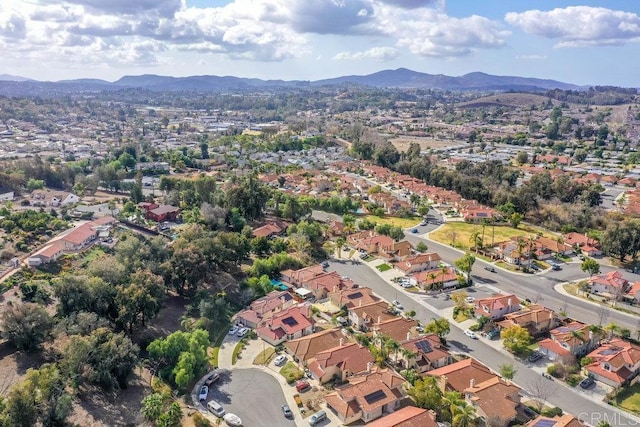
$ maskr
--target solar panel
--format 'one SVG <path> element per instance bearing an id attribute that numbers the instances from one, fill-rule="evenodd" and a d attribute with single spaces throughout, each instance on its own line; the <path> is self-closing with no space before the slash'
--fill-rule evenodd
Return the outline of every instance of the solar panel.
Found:
<path id="1" fill-rule="evenodd" d="M 362 293 L 358 291 L 348 295 L 347 298 L 349 299 L 353 299 L 362 298 L 363 296 L 363 294 Z"/>
<path id="2" fill-rule="evenodd" d="M 422 352 L 423 353 L 428 353 L 433 351 L 433 350 L 429 341 L 425 340 L 415 343 L 416 348 Z"/>
<path id="3" fill-rule="evenodd" d="M 371 393 L 364 396 L 364 398 L 368 404 L 372 404 L 385 398 L 386 396 L 385 392 L 382 390 L 378 390 L 376 391 Z"/>
<path id="4" fill-rule="evenodd" d="M 286 324 L 284 325 L 293 326 L 298 325 L 298 323 L 296 319 L 292 317 L 287 317 L 282 320 L 282 323 Z"/>
<path id="5" fill-rule="evenodd" d="M 537 421 L 533 427 L 552 427 L 556 426 L 557 422 L 554 420 L 545 419 Z"/>

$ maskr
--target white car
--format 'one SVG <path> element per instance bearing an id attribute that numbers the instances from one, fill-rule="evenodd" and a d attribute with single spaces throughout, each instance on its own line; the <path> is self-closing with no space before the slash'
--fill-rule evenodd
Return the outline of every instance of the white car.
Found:
<path id="1" fill-rule="evenodd" d="M 284 364 L 285 363 L 287 359 L 286 355 L 280 354 L 282 355 L 278 355 L 274 360 L 274 364 L 277 366 L 280 366 Z"/>
<path id="2" fill-rule="evenodd" d="M 208 386 L 204 385 L 203 385 L 200 390 L 199 395 L 199 399 L 200 401 L 205 400 L 207 399 L 209 390 Z"/>
<path id="3" fill-rule="evenodd" d="M 223 418 L 227 425 L 233 427 L 238 427 L 242 426 L 242 422 L 239 416 L 236 415 L 232 413 L 227 413 Z"/>
<path id="4" fill-rule="evenodd" d="M 473 339 L 478 339 L 477 335 L 473 331 L 469 330 L 465 330 L 464 333 L 467 336 Z"/>
<path id="5" fill-rule="evenodd" d="M 399 309 L 404 309 L 403 305 L 397 300 L 395 300 L 391 303 Z"/>
<path id="6" fill-rule="evenodd" d="M 236 335 L 239 337 L 243 337 L 248 333 L 250 329 L 245 327 L 239 329 Z"/>
<path id="7" fill-rule="evenodd" d="M 467 303 L 473 303 L 475 300 L 475 298 L 473 297 L 466 297 L 465 300 Z"/>
<path id="8" fill-rule="evenodd" d="M 239 328 L 237 328 L 239 327 L 235 325 L 232 327 L 231 328 L 228 333 L 230 335 L 235 335 L 237 332 Z"/>

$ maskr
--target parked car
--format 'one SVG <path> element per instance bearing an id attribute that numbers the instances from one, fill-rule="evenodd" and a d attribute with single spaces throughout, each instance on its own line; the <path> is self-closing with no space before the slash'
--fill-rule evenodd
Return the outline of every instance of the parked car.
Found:
<path id="1" fill-rule="evenodd" d="M 218 417 L 220 417 L 224 416 L 226 412 L 225 410 L 220 403 L 214 400 L 210 400 L 207 404 L 207 407 L 209 411 Z"/>
<path id="2" fill-rule="evenodd" d="M 487 338 L 491 339 L 489 340 L 494 340 L 500 338 L 500 330 L 498 329 L 493 329 L 487 333 Z"/>
<path id="3" fill-rule="evenodd" d="M 484 268 L 484 269 L 490 272 L 495 273 L 498 271 L 494 268 L 496 267 L 491 266 L 487 266 L 485 267 Z"/>
<path id="4" fill-rule="evenodd" d="M 428 221 L 429 220 L 425 219 L 420 223 L 420 226 L 424 226 L 428 225 Z"/>
<path id="5" fill-rule="evenodd" d="M 556 264 L 553 264 L 551 268 L 553 269 L 551 270 L 558 271 L 562 269 L 560 265 Z"/>
<path id="6" fill-rule="evenodd" d="M 216 372 L 215 372 L 209 376 L 205 381 L 205 383 L 208 387 L 209 386 L 214 383 L 220 379 L 220 374 Z"/>
<path id="7" fill-rule="evenodd" d="M 239 327 L 235 325 L 233 326 L 232 326 L 228 333 L 230 335 L 235 335 L 238 331 Z"/>
<path id="8" fill-rule="evenodd" d="M 395 306 L 399 309 L 404 309 L 403 305 L 397 300 L 393 300 L 392 303 Z"/>
<path id="9" fill-rule="evenodd" d="M 535 363 L 536 362 L 544 357 L 544 354 L 538 351 L 534 351 L 528 356 L 527 361 L 531 363 Z"/>
<path id="10" fill-rule="evenodd" d="M 467 336 L 473 339 L 478 339 L 477 335 L 473 331 L 469 330 L 465 330 L 464 333 Z"/>
<path id="11" fill-rule="evenodd" d="M 198 397 L 200 401 L 206 400 L 207 399 L 209 390 L 208 386 L 204 385 L 200 389 Z"/>
<path id="12" fill-rule="evenodd" d="M 311 387 L 309 382 L 305 380 L 301 380 L 296 383 L 296 389 L 298 392 L 302 392 L 310 388 Z"/>
<path id="13" fill-rule="evenodd" d="M 418 232 L 418 229 L 416 228 L 414 228 L 410 231 L 415 234 L 419 233 Z"/>
<path id="14" fill-rule="evenodd" d="M 242 426 L 242 422 L 240 417 L 236 415 L 231 413 L 227 413 L 223 418 L 227 425 L 231 427 L 240 427 Z"/>
<path id="15" fill-rule="evenodd" d="M 585 256 L 583 254 L 579 254 L 578 257 L 580 260 L 585 260 Z"/>
<path id="16" fill-rule="evenodd" d="M 366 253 L 360 253 L 359 256 L 359 258 L 364 260 L 364 259 L 368 257 L 368 254 Z"/>
<path id="17" fill-rule="evenodd" d="M 326 412 L 324 410 L 320 410 L 309 417 L 309 424 L 310 426 L 314 426 L 316 425 L 327 418 Z"/>
<path id="18" fill-rule="evenodd" d="M 328 261 L 323 261 L 321 264 L 322 267 L 324 268 L 328 268 L 329 266 L 329 265 Z"/>
<path id="19" fill-rule="evenodd" d="M 404 288 L 410 288 L 414 286 L 408 281 L 401 283 L 401 286 Z"/>
<path id="20" fill-rule="evenodd" d="M 293 414 L 289 406 L 288 405 L 284 405 L 280 408 L 282 408 L 283 414 L 285 418 L 293 418 Z"/>
<path id="21" fill-rule="evenodd" d="M 240 329 L 239 329 L 237 333 L 238 338 L 239 337 L 243 337 L 251 330 L 248 328 L 244 327 Z"/>
<path id="22" fill-rule="evenodd" d="M 274 363 L 276 366 L 280 366 L 284 364 L 285 363 L 287 359 L 286 355 L 282 354 L 280 355 L 279 355 L 274 359 Z"/>
<path id="23" fill-rule="evenodd" d="M 473 303 L 475 300 L 475 298 L 470 296 L 465 298 L 465 302 L 469 303 Z"/>
<path id="24" fill-rule="evenodd" d="M 590 377 L 586 377 L 579 383 L 580 387 L 584 389 L 590 388 L 591 386 L 595 385 L 595 381 L 594 379 Z"/>

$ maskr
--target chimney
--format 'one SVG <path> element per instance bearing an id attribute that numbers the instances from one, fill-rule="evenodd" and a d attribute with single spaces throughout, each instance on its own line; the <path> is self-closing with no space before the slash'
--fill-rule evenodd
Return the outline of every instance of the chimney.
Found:
<path id="1" fill-rule="evenodd" d="M 512 304 L 512 298 L 509 298 L 508 301 L 508 306 L 510 307 Z"/>
<path id="2" fill-rule="evenodd" d="M 381 322 L 381 316 L 378 316 L 377 323 L 380 324 Z"/>
<path id="3" fill-rule="evenodd" d="M 372 369 L 372 362 L 367 362 L 367 372 L 370 373 Z"/>
<path id="4" fill-rule="evenodd" d="M 335 285 L 333 288 L 333 289 L 334 294 L 337 290 L 337 288 Z"/>
<path id="5" fill-rule="evenodd" d="M 343 338 L 340 338 L 339 341 L 339 346 L 343 346 L 344 341 Z"/>
<path id="6" fill-rule="evenodd" d="M 470 388 L 473 388 L 475 385 L 475 381 L 472 377 L 470 380 Z"/>
<path id="7" fill-rule="evenodd" d="M 408 331 L 406 337 L 407 340 L 410 340 L 411 338 L 411 333 L 412 332 Z"/>
<path id="8" fill-rule="evenodd" d="M 359 300 L 359 305 L 357 306 L 361 307 L 362 305 L 362 299 Z"/>

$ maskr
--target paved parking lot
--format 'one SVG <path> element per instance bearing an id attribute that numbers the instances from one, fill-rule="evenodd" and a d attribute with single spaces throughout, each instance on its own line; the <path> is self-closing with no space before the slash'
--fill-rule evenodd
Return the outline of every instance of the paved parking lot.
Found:
<path id="1" fill-rule="evenodd" d="M 240 417 L 244 426 L 259 426 L 290 427 L 295 426 L 295 421 L 284 418 L 281 406 L 287 403 L 284 394 L 278 381 L 270 375 L 258 369 L 247 369 L 221 370 L 221 379 L 212 386 L 207 400 L 215 400 L 223 406 L 227 413 L 234 413 Z"/>

